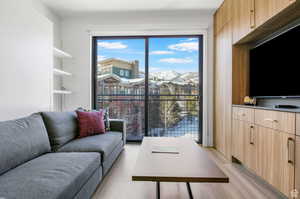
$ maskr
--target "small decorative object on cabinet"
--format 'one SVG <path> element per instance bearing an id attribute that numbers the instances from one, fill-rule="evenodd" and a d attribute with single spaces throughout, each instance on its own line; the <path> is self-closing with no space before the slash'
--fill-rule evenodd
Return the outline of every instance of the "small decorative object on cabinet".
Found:
<path id="1" fill-rule="evenodd" d="M 248 96 L 247 95 L 244 99 L 244 104 L 247 105 L 254 105 L 255 107 L 256 103 L 256 98 L 252 97 L 254 98 L 252 98 Z"/>

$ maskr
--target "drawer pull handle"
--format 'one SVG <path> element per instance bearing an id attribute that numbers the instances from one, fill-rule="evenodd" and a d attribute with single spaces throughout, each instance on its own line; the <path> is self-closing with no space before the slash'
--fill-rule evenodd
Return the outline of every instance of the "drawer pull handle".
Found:
<path id="1" fill-rule="evenodd" d="M 242 116 L 246 116 L 246 114 L 244 113 L 240 113 L 237 115 Z"/>
<path id="2" fill-rule="evenodd" d="M 279 121 L 277 120 L 267 118 L 263 120 L 265 120 L 265 121 L 277 123 Z"/>
<path id="3" fill-rule="evenodd" d="M 251 4 L 250 15 L 250 27 L 251 29 L 255 28 L 256 24 L 255 23 L 255 0 L 251 0 Z"/>
<path id="4" fill-rule="evenodd" d="M 293 164 L 294 164 L 294 153 L 295 143 L 293 138 L 288 138 L 287 142 L 288 158 L 288 163 Z M 292 148 L 291 146 L 292 144 Z"/>
<path id="5" fill-rule="evenodd" d="M 255 126 L 250 126 L 250 144 L 253 145 L 254 145 L 253 133 L 254 127 Z"/>

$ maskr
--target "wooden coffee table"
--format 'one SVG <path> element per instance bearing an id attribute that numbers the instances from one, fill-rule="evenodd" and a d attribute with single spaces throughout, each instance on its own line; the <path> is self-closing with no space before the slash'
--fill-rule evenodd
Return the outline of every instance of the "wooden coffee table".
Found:
<path id="1" fill-rule="evenodd" d="M 156 193 L 157 199 L 160 199 L 160 182 L 182 182 L 186 183 L 187 188 L 190 199 L 193 199 L 192 189 L 191 191 L 190 183 L 228 183 L 229 179 L 209 157 L 207 153 L 190 138 L 163 138 L 145 137 L 143 141 L 132 177 L 132 181 L 149 181 L 156 182 Z M 167 147 L 165 148 L 176 148 L 179 154 L 173 153 L 152 153 L 153 149 L 159 148 Z"/>

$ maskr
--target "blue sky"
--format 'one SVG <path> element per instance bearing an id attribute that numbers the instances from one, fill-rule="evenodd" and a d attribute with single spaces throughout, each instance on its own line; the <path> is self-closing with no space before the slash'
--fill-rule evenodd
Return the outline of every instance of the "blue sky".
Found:
<path id="1" fill-rule="evenodd" d="M 181 73 L 188 72 L 198 72 L 198 38 L 180 38 L 149 38 L 149 50 L 150 54 L 149 59 L 149 69 L 150 73 L 153 72 L 165 71 L 174 70 Z M 140 71 L 144 71 L 145 63 L 145 43 L 143 39 L 114 39 L 110 40 L 98 40 L 98 47 L 97 49 L 98 61 L 108 58 L 116 58 L 125 60 L 129 61 L 138 60 L 140 63 Z"/>

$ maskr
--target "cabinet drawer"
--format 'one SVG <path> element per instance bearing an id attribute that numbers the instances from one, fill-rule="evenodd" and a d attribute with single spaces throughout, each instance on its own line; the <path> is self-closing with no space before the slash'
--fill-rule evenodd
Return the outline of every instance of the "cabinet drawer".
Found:
<path id="1" fill-rule="evenodd" d="M 249 122 L 253 123 L 254 121 L 254 110 L 250 108 L 245 108 L 233 107 L 232 113 L 233 115 L 233 119 L 235 119 Z"/>
<path id="2" fill-rule="evenodd" d="M 299 113 L 297 114 L 296 115 L 296 135 L 300 136 L 300 113 Z"/>
<path id="3" fill-rule="evenodd" d="M 295 134 L 295 127 L 296 117 L 295 113 L 281 112 L 277 111 L 257 110 L 255 110 L 255 124 L 260 125 L 264 127 L 270 128 L 288 133 Z"/>

